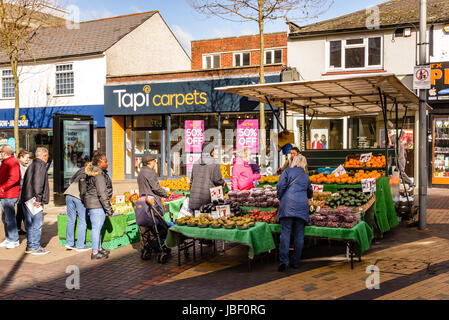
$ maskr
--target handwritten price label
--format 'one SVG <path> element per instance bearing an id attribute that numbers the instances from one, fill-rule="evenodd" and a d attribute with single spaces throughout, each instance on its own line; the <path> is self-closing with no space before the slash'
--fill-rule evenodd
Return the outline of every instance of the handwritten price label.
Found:
<path id="1" fill-rule="evenodd" d="M 312 184 L 313 192 L 316 193 L 314 192 L 319 192 L 319 193 L 324 191 L 324 186 L 322 185 L 318 185 Z"/>
<path id="2" fill-rule="evenodd" d="M 362 182 L 362 191 L 365 193 L 372 193 L 376 192 L 376 180 L 373 178 L 369 179 L 363 179 Z"/>
<path id="3" fill-rule="evenodd" d="M 213 188 L 210 189 L 211 201 L 214 202 L 212 201 L 224 200 L 223 189 L 223 187 L 221 186 Z"/>
<path id="4" fill-rule="evenodd" d="M 123 195 L 119 195 L 121 196 L 116 196 L 116 204 L 124 203 L 125 201 L 125 196 Z"/>
<path id="5" fill-rule="evenodd" d="M 218 214 L 218 219 L 222 217 L 227 217 L 231 215 L 231 209 L 230 205 L 227 205 L 223 206 L 218 206 L 216 207 Z"/>
<path id="6" fill-rule="evenodd" d="M 367 153 L 369 154 L 362 154 L 360 158 L 360 162 L 365 163 L 371 160 L 372 156 L 372 153 Z"/>
<path id="7" fill-rule="evenodd" d="M 346 171 L 342 165 L 340 165 L 337 169 L 332 172 L 332 174 L 336 177 L 338 177 L 342 175 L 346 174 Z"/>

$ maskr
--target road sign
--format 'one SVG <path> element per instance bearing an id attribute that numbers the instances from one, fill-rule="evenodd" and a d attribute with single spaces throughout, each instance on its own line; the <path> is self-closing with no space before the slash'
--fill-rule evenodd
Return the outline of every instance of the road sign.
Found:
<path id="1" fill-rule="evenodd" d="M 414 90 L 417 90 L 422 89 L 427 90 L 431 89 L 431 67 L 429 66 L 415 66 L 414 71 Z"/>

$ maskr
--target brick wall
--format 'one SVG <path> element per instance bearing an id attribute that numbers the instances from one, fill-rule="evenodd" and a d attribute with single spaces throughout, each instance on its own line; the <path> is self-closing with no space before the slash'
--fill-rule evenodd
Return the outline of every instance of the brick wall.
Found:
<path id="1" fill-rule="evenodd" d="M 221 56 L 221 68 L 233 67 L 233 57 L 232 53 L 225 53 L 228 52 L 251 50 L 259 50 L 260 46 L 260 37 L 257 35 L 250 35 L 252 36 L 247 36 L 228 38 L 192 41 L 191 45 L 192 59 L 192 70 L 202 69 L 202 58 L 203 54 L 220 53 L 224 53 Z M 265 34 L 265 39 L 264 41 L 266 49 L 273 48 L 286 47 L 283 50 L 283 64 L 287 66 L 287 34 L 283 32 L 284 33 L 277 33 Z M 251 65 L 259 64 L 260 52 L 251 52 Z"/>
<path id="2" fill-rule="evenodd" d="M 113 181 L 120 181 L 125 179 L 124 172 L 125 174 L 124 153 L 125 140 L 124 137 L 124 130 L 125 126 L 124 121 L 124 116 L 116 116 L 112 118 L 112 152 L 113 160 L 112 158 L 113 174 Z"/>

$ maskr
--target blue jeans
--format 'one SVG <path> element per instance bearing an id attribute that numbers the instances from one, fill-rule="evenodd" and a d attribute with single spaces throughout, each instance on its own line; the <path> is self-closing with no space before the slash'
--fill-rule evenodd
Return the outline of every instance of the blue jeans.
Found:
<path id="1" fill-rule="evenodd" d="M 77 248 L 81 249 L 85 247 L 85 242 L 87 225 L 86 220 L 86 209 L 83 204 L 82 201 L 72 196 L 66 196 L 67 216 L 66 242 L 67 245 L 73 247 L 75 242 L 74 235 L 77 215 L 78 217 L 78 221 L 77 244 Z"/>
<path id="2" fill-rule="evenodd" d="M 100 209 L 89 209 L 88 212 L 92 226 L 91 236 L 92 244 L 92 252 L 98 252 L 98 251 L 101 246 L 101 232 L 106 216 L 104 211 L 101 207 Z"/>
<path id="3" fill-rule="evenodd" d="M 305 221 L 301 219 L 297 218 L 281 218 L 280 221 L 281 226 L 280 245 L 280 262 L 284 264 L 289 264 L 289 256 L 290 242 L 292 231 L 294 238 L 294 247 L 293 266 L 298 267 L 300 263 L 304 242 L 304 235 Z"/>
<path id="4" fill-rule="evenodd" d="M 19 240 L 19 236 L 18 233 L 16 220 L 15 215 L 15 205 L 19 199 L 11 199 L 1 198 L 0 203 L 2 214 L 2 221 L 4 226 L 5 236 L 7 241 L 15 242 Z"/>
<path id="5" fill-rule="evenodd" d="M 42 231 L 43 217 L 43 210 L 37 214 L 33 216 L 24 202 L 22 205 L 25 215 L 27 231 L 27 247 L 34 250 L 40 248 L 40 243 Z"/>

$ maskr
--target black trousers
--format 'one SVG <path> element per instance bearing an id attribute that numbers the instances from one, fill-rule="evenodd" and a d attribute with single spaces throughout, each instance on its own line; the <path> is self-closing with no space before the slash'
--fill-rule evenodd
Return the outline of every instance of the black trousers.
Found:
<path id="1" fill-rule="evenodd" d="M 20 200 L 17 204 L 17 208 L 16 221 L 18 230 L 22 229 L 22 220 L 23 222 L 24 229 L 26 229 L 25 214 L 24 216 L 23 205 L 24 205 Z"/>

